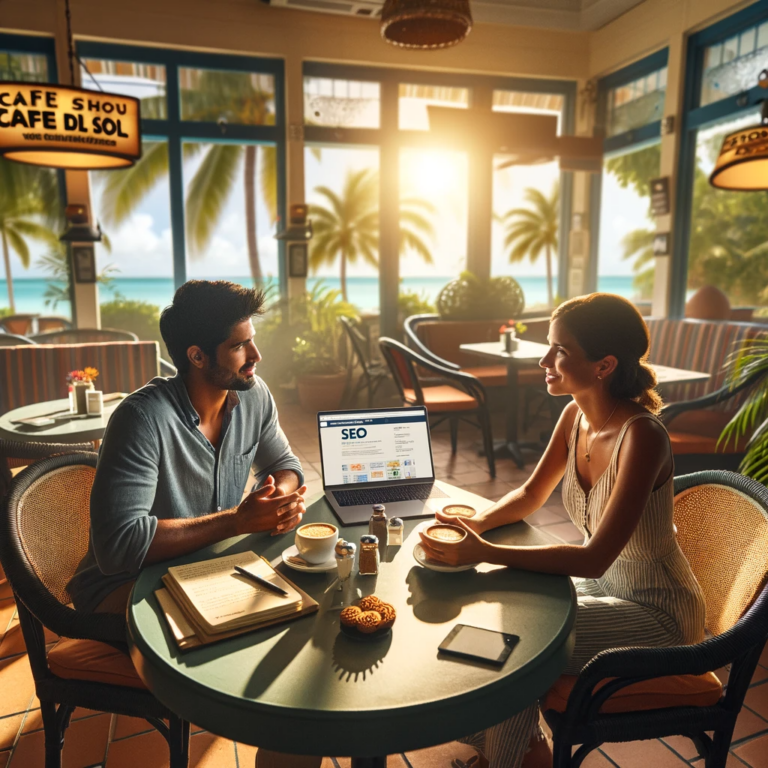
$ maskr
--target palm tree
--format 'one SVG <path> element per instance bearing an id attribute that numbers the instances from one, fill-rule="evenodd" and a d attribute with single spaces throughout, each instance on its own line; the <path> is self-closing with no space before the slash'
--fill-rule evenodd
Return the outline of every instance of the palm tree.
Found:
<path id="1" fill-rule="evenodd" d="M 58 236 L 52 228 L 60 216 L 60 200 L 55 172 L 47 170 L 0 160 L 0 238 L 2 246 L 10 312 L 16 312 L 10 257 L 11 249 L 16 253 L 25 269 L 30 265 L 29 239 L 40 241 L 55 247 L 59 247 Z"/>
<path id="2" fill-rule="evenodd" d="M 653 247 L 654 232 L 648 229 L 637 229 L 629 232 L 622 238 L 623 260 L 635 259 L 631 267 L 635 274 L 633 281 L 635 288 L 639 289 L 642 298 L 648 298 L 652 293 L 654 277 L 654 272 L 652 264 L 654 258 Z"/>
<path id="3" fill-rule="evenodd" d="M 511 209 L 503 216 L 503 220 L 508 222 L 504 246 L 510 249 L 509 257 L 510 263 L 521 262 L 527 255 L 533 264 L 544 251 L 546 263 L 548 305 L 552 306 L 554 302 L 553 283 L 552 255 L 558 247 L 559 201 L 559 184 L 556 182 L 549 197 L 533 187 L 525 190 L 524 197 L 533 207 Z"/>
<path id="4" fill-rule="evenodd" d="M 256 210 L 256 181 L 258 177 L 263 199 L 273 223 L 277 220 L 277 160 L 275 147 L 232 144 L 208 144 L 185 142 L 183 146 L 184 160 L 189 159 L 204 151 L 205 155 L 189 184 L 185 201 L 187 239 L 192 257 L 201 255 L 208 246 L 222 212 L 237 180 L 237 172 L 242 161 L 245 196 L 245 223 L 250 271 L 255 282 L 262 283 L 263 275 L 258 249 Z M 217 121 L 229 114 L 231 121 L 240 124 L 270 124 L 275 120 L 268 103 L 274 98 L 272 94 L 253 85 L 250 74 L 212 71 L 204 70 L 194 88 L 184 90 L 182 99 L 184 120 Z M 145 143 L 142 159 L 126 171 L 98 174 L 103 185 L 102 196 L 103 218 L 105 223 L 117 226 L 125 222 L 157 184 L 168 175 L 169 166 L 167 142 Z"/>
<path id="5" fill-rule="evenodd" d="M 347 285 L 347 265 L 356 263 L 360 260 L 373 267 L 378 266 L 379 226 L 379 213 L 378 198 L 379 180 L 377 172 L 364 169 L 347 175 L 342 192 L 338 194 L 326 186 L 317 186 L 314 191 L 325 200 L 326 205 L 313 204 L 308 207 L 314 230 L 309 259 L 310 266 L 313 270 L 325 265 L 332 265 L 340 258 L 340 281 L 343 301 L 348 302 Z M 434 237 L 433 223 L 424 214 L 434 214 L 434 208 L 429 202 L 412 197 L 400 199 L 399 254 L 411 248 L 428 264 L 433 263 L 432 253 L 421 236 Z"/>

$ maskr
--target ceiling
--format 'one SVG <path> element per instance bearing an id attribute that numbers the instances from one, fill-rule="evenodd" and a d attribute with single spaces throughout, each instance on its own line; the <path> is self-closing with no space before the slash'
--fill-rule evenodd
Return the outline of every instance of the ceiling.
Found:
<path id="1" fill-rule="evenodd" d="M 471 0 L 472 13 L 475 22 L 582 31 L 596 30 L 612 21 L 633 7 L 640 4 L 643 0 Z M 378 17 L 385 0 L 262 0 L 272 5 L 335 14 Z"/>

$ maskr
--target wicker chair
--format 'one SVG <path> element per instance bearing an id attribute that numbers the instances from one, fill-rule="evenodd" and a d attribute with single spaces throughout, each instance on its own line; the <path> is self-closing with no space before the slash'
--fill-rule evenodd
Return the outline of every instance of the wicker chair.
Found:
<path id="1" fill-rule="evenodd" d="M 38 344 L 73 344 L 116 341 L 139 341 L 138 336 L 134 333 L 127 331 L 106 328 L 100 329 L 79 328 L 71 329 L 56 330 L 33 334 L 29 337 Z"/>
<path id="2" fill-rule="evenodd" d="M 170 747 L 170 768 L 185 768 L 188 764 L 189 724 L 170 712 L 144 686 L 127 654 L 118 649 L 125 647 L 126 629 L 124 616 L 116 614 L 80 612 L 71 607 L 66 586 L 88 547 L 89 503 L 97 456 L 93 453 L 74 453 L 48 458 L 29 467 L 16 477 L 0 514 L 0 557 L 16 599 L 18 614 L 41 707 L 45 736 L 45 768 L 60 768 L 65 733 L 75 706 L 145 719 L 163 735 Z M 46 655 L 44 626 L 62 637 Z"/>
<path id="3" fill-rule="evenodd" d="M 429 416 L 438 417 L 429 424 L 433 428 L 447 419 L 450 423 L 452 452 L 456 454 L 459 420 L 465 420 L 481 429 L 483 445 L 491 478 L 496 476 L 492 431 L 485 388 L 475 377 L 465 373 L 446 368 L 414 352 L 393 339 L 380 336 L 379 346 L 392 374 L 404 404 L 426 406 Z M 422 369 L 437 377 L 426 382 L 421 381 L 418 372 Z M 477 421 L 467 420 L 466 415 L 473 415 Z"/>
<path id="4" fill-rule="evenodd" d="M 390 377 L 386 366 L 378 362 L 370 361 L 366 352 L 366 340 L 353 320 L 341 316 L 340 321 L 350 343 L 353 359 L 353 364 L 348 366 L 348 380 L 344 400 L 346 404 L 355 406 L 359 395 L 363 390 L 367 390 L 367 401 L 368 407 L 372 407 L 374 397 L 381 383 Z M 356 383 L 352 385 L 352 372 L 355 361 L 363 372 Z"/>
<path id="5" fill-rule="evenodd" d="M 680 544 L 706 597 L 707 628 L 713 637 L 695 645 L 663 648 L 623 648 L 606 650 L 596 655 L 577 676 L 562 676 L 542 702 L 543 713 L 554 734 L 554 768 L 577 768 L 590 751 L 607 742 L 622 742 L 679 735 L 691 738 L 708 768 L 724 768 L 737 717 L 768 634 L 768 490 L 761 484 L 732 472 L 710 471 L 675 478 L 675 520 Z M 731 664 L 726 693 L 713 671 Z M 573 745 L 581 746 L 571 755 Z"/>
<path id="6" fill-rule="evenodd" d="M 0 502 L 4 498 L 10 487 L 13 477 L 12 470 L 26 466 L 36 461 L 50 457 L 56 454 L 89 451 L 93 450 L 93 443 L 80 443 L 70 444 L 54 443 L 22 442 L 0 439 Z"/>

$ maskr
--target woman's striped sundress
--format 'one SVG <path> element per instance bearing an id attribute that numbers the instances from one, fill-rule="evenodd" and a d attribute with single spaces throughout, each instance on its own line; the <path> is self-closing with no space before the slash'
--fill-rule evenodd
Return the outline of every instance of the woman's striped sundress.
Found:
<path id="1" fill-rule="evenodd" d="M 671 474 L 664 484 L 652 493 L 635 531 L 619 556 L 599 579 L 573 579 L 579 601 L 575 629 L 575 649 L 565 673 L 576 674 L 597 653 L 608 648 L 634 646 L 657 647 L 700 642 L 704 637 L 705 607 L 703 595 L 690 567 L 675 538 L 673 519 L 673 478 Z M 649 413 L 636 414 L 626 421 L 619 433 L 609 465 L 588 494 L 583 491 L 576 470 L 576 449 L 582 413 L 578 411 L 568 443 L 568 458 L 562 486 L 563 503 L 572 521 L 584 536 L 586 544 L 599 524 L 618 475 L 618 457 L 623 439 L 629 426 L 639 418 L 658 419 Z M 517 768 L 522 762 L 525 751 L 538 726 L 538 706 L 534 704 L 513 717 L 483 732 L 461 740 L 483 751 L 493 768 Z"/>

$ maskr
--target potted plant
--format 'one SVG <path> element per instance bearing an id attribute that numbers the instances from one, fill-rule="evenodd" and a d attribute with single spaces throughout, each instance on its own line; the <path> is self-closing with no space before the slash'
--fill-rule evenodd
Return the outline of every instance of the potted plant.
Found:
<path id="1" fill-rule="evenodd" d="M 481 279 L 472 273 L 465 271 L 457 279 L 450 282 L 441 290 L 437 300 L 437 310 L 443 320 L 492 320 L 520 315 L 524 309 L 525 301 L 523 292 L 519 284 L 511 277 L 505 276 Z"/>
<path id="2" fill-rule="evenodd" d="M 71 413 L 81 415 L 87 414 L 86 393 L 94 390 L 93 380 L 98 377 L 99 373 L 97 369 L 92 367 L 85 367 L 84 370 L 76 370 L 70 371 L 67 375 L 67 380 Z"/>
<path id="3" fill-rule="evenodd" d="M 726 445 L 732 439 L 736 444 L 742 438 L 749 436 L 745 454 L 739 468 L 741 473 L 764 484 L 768 484 L 768 337 L 760 336 L 744 341 L 738 353 L 734 355 L 729 364 L 729 381 L 734 387 L 754 377 L 757 379 L 739 409 L 723 431 L 720 441 Z"/>
<path id="4" fill-rule="evenodd" d="M 318 284 L 311 291 L 295 302 L 292 308 L 302 330 L 296 335 L 292 351 L 298 398 L 301 407 L 311 412 L 336 409 L 340 406 L 347 383 L 347 369 L 341 364 L 342 331 L 339 319 L 343 317 L 357 317 L 357 310 L 350 304 L 341 300 L 341 292 Z"/>

